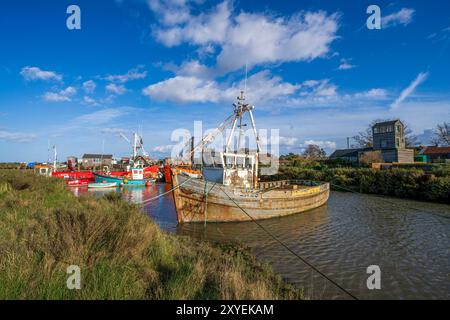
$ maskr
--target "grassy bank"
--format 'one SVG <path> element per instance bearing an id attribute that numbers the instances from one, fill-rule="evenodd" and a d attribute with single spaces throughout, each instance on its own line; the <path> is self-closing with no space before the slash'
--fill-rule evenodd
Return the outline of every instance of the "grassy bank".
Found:
<path id="1" fill-rule="evenodd" d="M 332 187 L 336 190 L 342 190 L 341 187 L 359 192 L 373 194 L 438 202 L 450 204 L 450 170 L 446 167 L 436 168 L 430 173 L 426 173 L 422 170 L 418 169 L 403 169 L 377 170 L 366 168 L 331 168 L 309 169 L 294 167 L 280 167 L 280 174 L 265 178 L 270 180 L 287 179 L 295 179 L 325 181 L 332 183 Z"/>
<path id="2" fill-rule="evenodd" d="M 232 246 L 216 246 L 186 238 L 164 233 L 136 206 L 126 202 L 115 194 L 98 199 L 88 196 L 77 198 L 60 181 L 18 171 L 2 171 L 0 175 L 0 299 L 297 299 L 302 297 L 301 292 L 284 283 L 267 265 L 262 265 L 246 250 Z M 67 277 L 66 268 L 70 265 L 78 265 L 81 269 L 81 290 L 69 290 L 66 286 Z"/>

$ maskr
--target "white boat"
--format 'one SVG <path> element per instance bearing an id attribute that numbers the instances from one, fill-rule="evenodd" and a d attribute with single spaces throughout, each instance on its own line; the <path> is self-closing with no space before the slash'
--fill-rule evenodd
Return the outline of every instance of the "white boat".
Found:
<path id="1" fill-rule="evenodd" d="M 103 188 L 113 188 L 117 186 L 116 183 L 112 182 L 112 183 L 105 182 L 101 182 L 99 183 L 90 183 L 88 184 L 88 188 L 94 188 L 98 189 Z"/>

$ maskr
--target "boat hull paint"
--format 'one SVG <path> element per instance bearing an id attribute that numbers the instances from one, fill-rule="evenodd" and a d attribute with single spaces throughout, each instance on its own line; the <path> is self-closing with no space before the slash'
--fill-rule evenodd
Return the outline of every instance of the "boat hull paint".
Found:
<path id="1" fill-rule="evenodd" d="M 144 186 L 149 184 L 153 184 L 155 183 L 155 179 L 151 178 L 132 180 L 134 179 L 128 179 L 121 177 L 117 177 L 105 175 L 101 175 L 96 173 L 94 173 L 95 181 L 97 183 L 107 182 L 108 183 L 116 183 L 116 186 Z"/>
<path id="2" fill-rule="evenodd" d="M 267 219 L 281 217 L 314 209 L 325 204 L 329 197 L 330 188 L 328 183 L 322 183 L 313 187 L 305 187 L 297 190 L 285 188 L 281 189 L 268 190 L 236 188 L 208 182 L 202 179 L 191 179 L 181 174 L 176 174 L 172 176 L 178 223 L 195 222 L 231 222 Z M 229 195 L 239 206 L 239 207 L 228 197 Z M 245 214 L 242 209 L 246 210 Z"/>

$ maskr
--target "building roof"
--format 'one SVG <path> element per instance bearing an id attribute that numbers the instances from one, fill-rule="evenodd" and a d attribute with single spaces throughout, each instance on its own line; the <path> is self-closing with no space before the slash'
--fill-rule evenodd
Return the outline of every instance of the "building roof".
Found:
<path id="1" fill-rule="evenodd" d="M 371 148 L 360 148 L 358 149 L 345 149 L 337 150 L 330 155 L 330 158 L 334 158 L 351 157 L 358 157 L 358 154 L 361 152 L 369 151 L 373 149 Z"/>
<path id="2" fill-rule="evenodd" d="M 84 154 L 82 158 L 85 159 L 112 159 L 113 157 L 113 155 L 109 154 Z"/>
<path id="3" fill-rule="evenodd" d="M 392 125 L 398 122 L 402 123 L 403 124 L 398 118 L 397 120 L 393 120 L 389 121 L 381 122 L 374 124 L 373 127 L 378 126 Z"/>
<path id="4" fill-rule="evenodd" d="M 450 147 L 437 147 L 431 146 L 433 147 L 426 147 L 422 153 L 426 155 L 437 154 L 450 154 Z"/>

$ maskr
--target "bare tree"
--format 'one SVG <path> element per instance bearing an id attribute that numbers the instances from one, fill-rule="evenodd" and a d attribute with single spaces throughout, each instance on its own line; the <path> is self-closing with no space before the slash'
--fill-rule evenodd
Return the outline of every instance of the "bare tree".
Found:
<path id="1" fill-rule="evenodd" d="M 431 141 L 431 143 L 437 146 L 450 146 L 450 123 L 445 122 L 442 124 L 437 125 L 436 129 L 435 130 L 434 136 Z"/>
<path id="2" fill-rule="evenodd" d="M 377 119 L 372 121 L 364 131 L 360 132 L 355 136 L 353 138 L 357 148 L 366 148 L 373 147 L 373 134 L 372 129 L 375 124 L 378 123 L 390 121 L 394 121 L 391 119 Z M 407 147 L 412 147 L 416 146 L 418 142 L 417 137 L 413 133 L 408 124 L 402 121 L 404 125 L 405 135 L 405 142 Z"/>
<path id="3" fill-rule="evenodd" d="M 308 145 L 303 153 L 303 156 L 306 158 L 323 158 L 326 156 L 326 152 L 321 148 L 319 146 L 310 144 L 311 145 Z"/>

